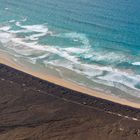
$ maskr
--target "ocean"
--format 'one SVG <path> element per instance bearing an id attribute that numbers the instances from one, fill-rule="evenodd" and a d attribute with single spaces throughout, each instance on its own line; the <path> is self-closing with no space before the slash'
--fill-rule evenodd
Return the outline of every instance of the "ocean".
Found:
<path id="1" fill-rule="evenodd" d="M 10 0 L 0 0 L 0 53 L 5 53 L 11 57 L 14 61 L 36 70 L 39 70 L 47 74 L 53 75 L 80 85 L 100 91 L 113 96 L 117 96 L 121 98 L 126 98 L 140 102 L 140 0 L 65 0 Z"/>

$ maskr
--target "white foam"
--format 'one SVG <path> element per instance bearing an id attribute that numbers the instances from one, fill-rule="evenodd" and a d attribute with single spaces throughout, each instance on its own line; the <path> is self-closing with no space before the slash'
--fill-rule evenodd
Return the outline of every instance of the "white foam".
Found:
<path id="1" fill-rule="evenodd" d="M 67 47 L 69 48 L 64 48 L 63 50 L 69 53 L 74 53 L 78 54 L 83 53 L 87 50 L 85 49 L 73 47 Z"/>
<path id="2" fill-rule="evenodd" d="M 139 89 L 135 88 L 135 85 L 139 83 L 140 81 L 140 79 L 136 77 L 132 76 L 134 77 L 125 74 L 125 75 L 119 73 L 111 72 L 103 76 L 99 76 L 98 78 L 106 81 L 107 82 L 113 82 L 122 84 L 138 91 L 140 91 Z"/>
<path id="3" fill-rule="evenodd" d="M 79 41 L 83 44 L 84 48 L 91 48 L 91 46 L 89 40 L 86 35 L 81 33 L 72 32 L 70 33 L 63 33 L 56 35 L 63 38 L 70 38 L 74 40 L 72 41 Z"/>
<path id="4" fill-rule="evenodd" d="M 9 23 L 13 23 L 17 21 L 14 20 L 10 20 Z"/>
<path id="5" fill-rule="evenodd" d="M 0 31 L 6 31 L 10 30 L 11 27 L 9 26 L 2 26 L 1 28 L 0 26 Z"/>
<path id="6" fill-rule="evenodd" d="M 34 41 L 39 39 L 39 38 L 44 36 L 48 34 L 51 35 L 52 35 L 52 32 L 50 32 L 47 26 L 43 25 L 21 25 L 21 23 L 20 22 L 16 22 L 16 26 L 20 27 L 21 28 L 23 29 L 16 31 L 12 30 L 11 33 L 26 33 L 31 32 L 32 33 L 33 31 L 33 34 L 29 36 L 28 37 L 27 35 L 25 39 Z"/>
<path id="7" fill-rule="evenodd" d="M 131 64 L 134 64 L 132 65 L 140 66 L 140 62 L 135 62 Z"/>
<path id="8" fill-rule="evenodd" d="M 37 40 L 41 37 L 46 35 L 47 33 L 48 32 L 44 32 L 42 33 L 34 34 L 28 37 L 26 37 L 27 41 L 28 39 L 33 41 Z"/>
<path id="9" fill-rule="evenodd" d="M 90 49 L 88 53 L 87 51 L 84 55 L 85 58 L 90 58 L 90 60 L 95 61 L 101 61 L 111 63 L 115 64 L 113 63 L 118 62 L 116 63 L 120 62 L 127 62 L 131 59 L 127 56 L 122 52 L 123 53 L 119 52 L 109 52 L 108 50 L 108 52 L 104 50 L 97 51 L 92 49 Z"/>
<path id="10" fill-rule="evenodd" d="M 9 8 L 7 7 L 5 7 L 5 10 L 9 10 Z"/>
<path id="11" fill-rule="evenodd" d="M 27 21 L 27 17 L 22 17 L 21 21 L 23 22 Z"/>
<path id="12" fill-rule="evenodd" d="M 75 62 L 78 60 L 74 57 L 76 56 L 72 56 L 70 55 L 66 52 L 61 50 L 61 48 L 59 51 L 59 49 L 52 46 L 48 46 L 44 45 L 45 46 L 37 44 L 37 42 L 28 43 L 23 41 L 22 39 L 18 38 L 12 38 L 11 40 L 16 43 L 26 46 L 35 50 L 39 50 L 46 51 L 51 53 L 56 54 L 62 57 L 64 57 L 64 58 L 74 62 Z"/>
<path id="13" fill-rule="evenodd" d="M 49 56 L 51 54 L 48 53 L 43 54 L 45 55 L 40 55 L 36 57 L 30 59 L 34 60 L 43 59 Z"/>
<path id="14" fill-rule="evenodd" d="M 9 42 L 12 37 L 12 35 L 8 33 L 4 32 L 0 32 L 0 39 L 1 43 L 5 43 Z"/>
<path id="15" fill-rule="evenodd" d="M 105 50 L 96 51 L 92 46 L 91 48 L 90 42 L 88 38 L 85 34 L 73 32 L 71 33 L 63 33 L 56 35 L 63 38 L 68 38 L 73 39 L 74 42 L 75 40 L 80 42 L 84 45 L 78 46 L 76 47 L 78 48 L 70 47 L 72 48 L 67 48 L 64 50 L 74 53 L 74 51 L 79 54 L 82 53 L 83 57 L 86 58 L 90 58 L 90 60 L 95 61 L 105 61 L 110 63 L 121 62 L 129 62 L 131 58 L 122 52 L 123 53 L 119 52 L 108 52 Z"/>
<path id="16" fill-rule="evenodd" d="M 21 27 L 26 29 L 30 31 L 36 32 L 40 32 L 38 33 L 43 32 L 47 32 L 48 30 L 48 28 L 46 26 L 42 25 L 32 25 L 28 26 L 21 26 Z"/>
<path id="17" fill-rule="evenodd" d="M 20 25 L 22 24 L 18 21 L 17 23 L 16 21 L 16 25 L 22 28 L 32 32 L 36 32 L 41 33 L 48 32 L 48 28 L 44 25 Z"/>
<path id="18" fill-rule="evenodd" d="M 23 29 L 19 30 L 13 30 L 7 31 L 10 33 L 15 33 L 13 34 L 22 33 L 30 33 L 30 31 Z"/>

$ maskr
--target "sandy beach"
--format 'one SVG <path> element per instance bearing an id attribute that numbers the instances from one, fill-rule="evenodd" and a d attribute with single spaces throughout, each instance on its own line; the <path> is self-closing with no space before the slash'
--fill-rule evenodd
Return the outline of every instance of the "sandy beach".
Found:
<path id="1" fill-rule="evenodd" d="M 64 80 L 60 78 L 49 75 L 46 75 L 42 73 L 29 68 L 12 60 L 13 59 L 8 56 L 1 54 L 0 55 L 0 62 L 1 64 L 5 64 L 14 68 L 21 71 L 34 76 L 40 78 L 40 79 L 48 81 L 53 83 L 70 89 L 76 91 L 89 95 L 103 99 L 107 100 L 124 105 L 125 105 L 136 108 L 140 108 L 140 103 L 136 103 L 129 100 L 124 99 L 120 98 L 119 98 L 116 96 L 111 96 L 101 92 L 97 91 L 94 90 L 83 86 L 78 85 L 74 83 Z"/>

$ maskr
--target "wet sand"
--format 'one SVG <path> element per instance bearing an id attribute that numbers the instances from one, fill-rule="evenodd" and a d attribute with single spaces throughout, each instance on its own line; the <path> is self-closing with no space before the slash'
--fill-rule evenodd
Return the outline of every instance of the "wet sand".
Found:
<path id="1" fill-rule="evenodd" d="M 78 92 L 35 77 L 31 75 L 22 72 L 7 66 L 0 64 L 0 140 L 94 140 L 140 140 L 140 109 L 134 108 L 127 106 L 118 104 L 111 101 L 106 100 Z"/>

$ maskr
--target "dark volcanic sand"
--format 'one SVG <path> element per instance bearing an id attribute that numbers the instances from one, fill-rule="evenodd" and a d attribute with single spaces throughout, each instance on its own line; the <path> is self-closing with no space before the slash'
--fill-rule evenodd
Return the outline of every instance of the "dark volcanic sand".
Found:
<path id="1" fill-rule="evenodd" d="M 67 89 L 39 79 L 18 71 L 14 69 L 1 64 L 0 65 L 0 140 L 140 140 L 140 110 L 110 102 L 105 100 L 100 99 L 86 95 Z"/>

